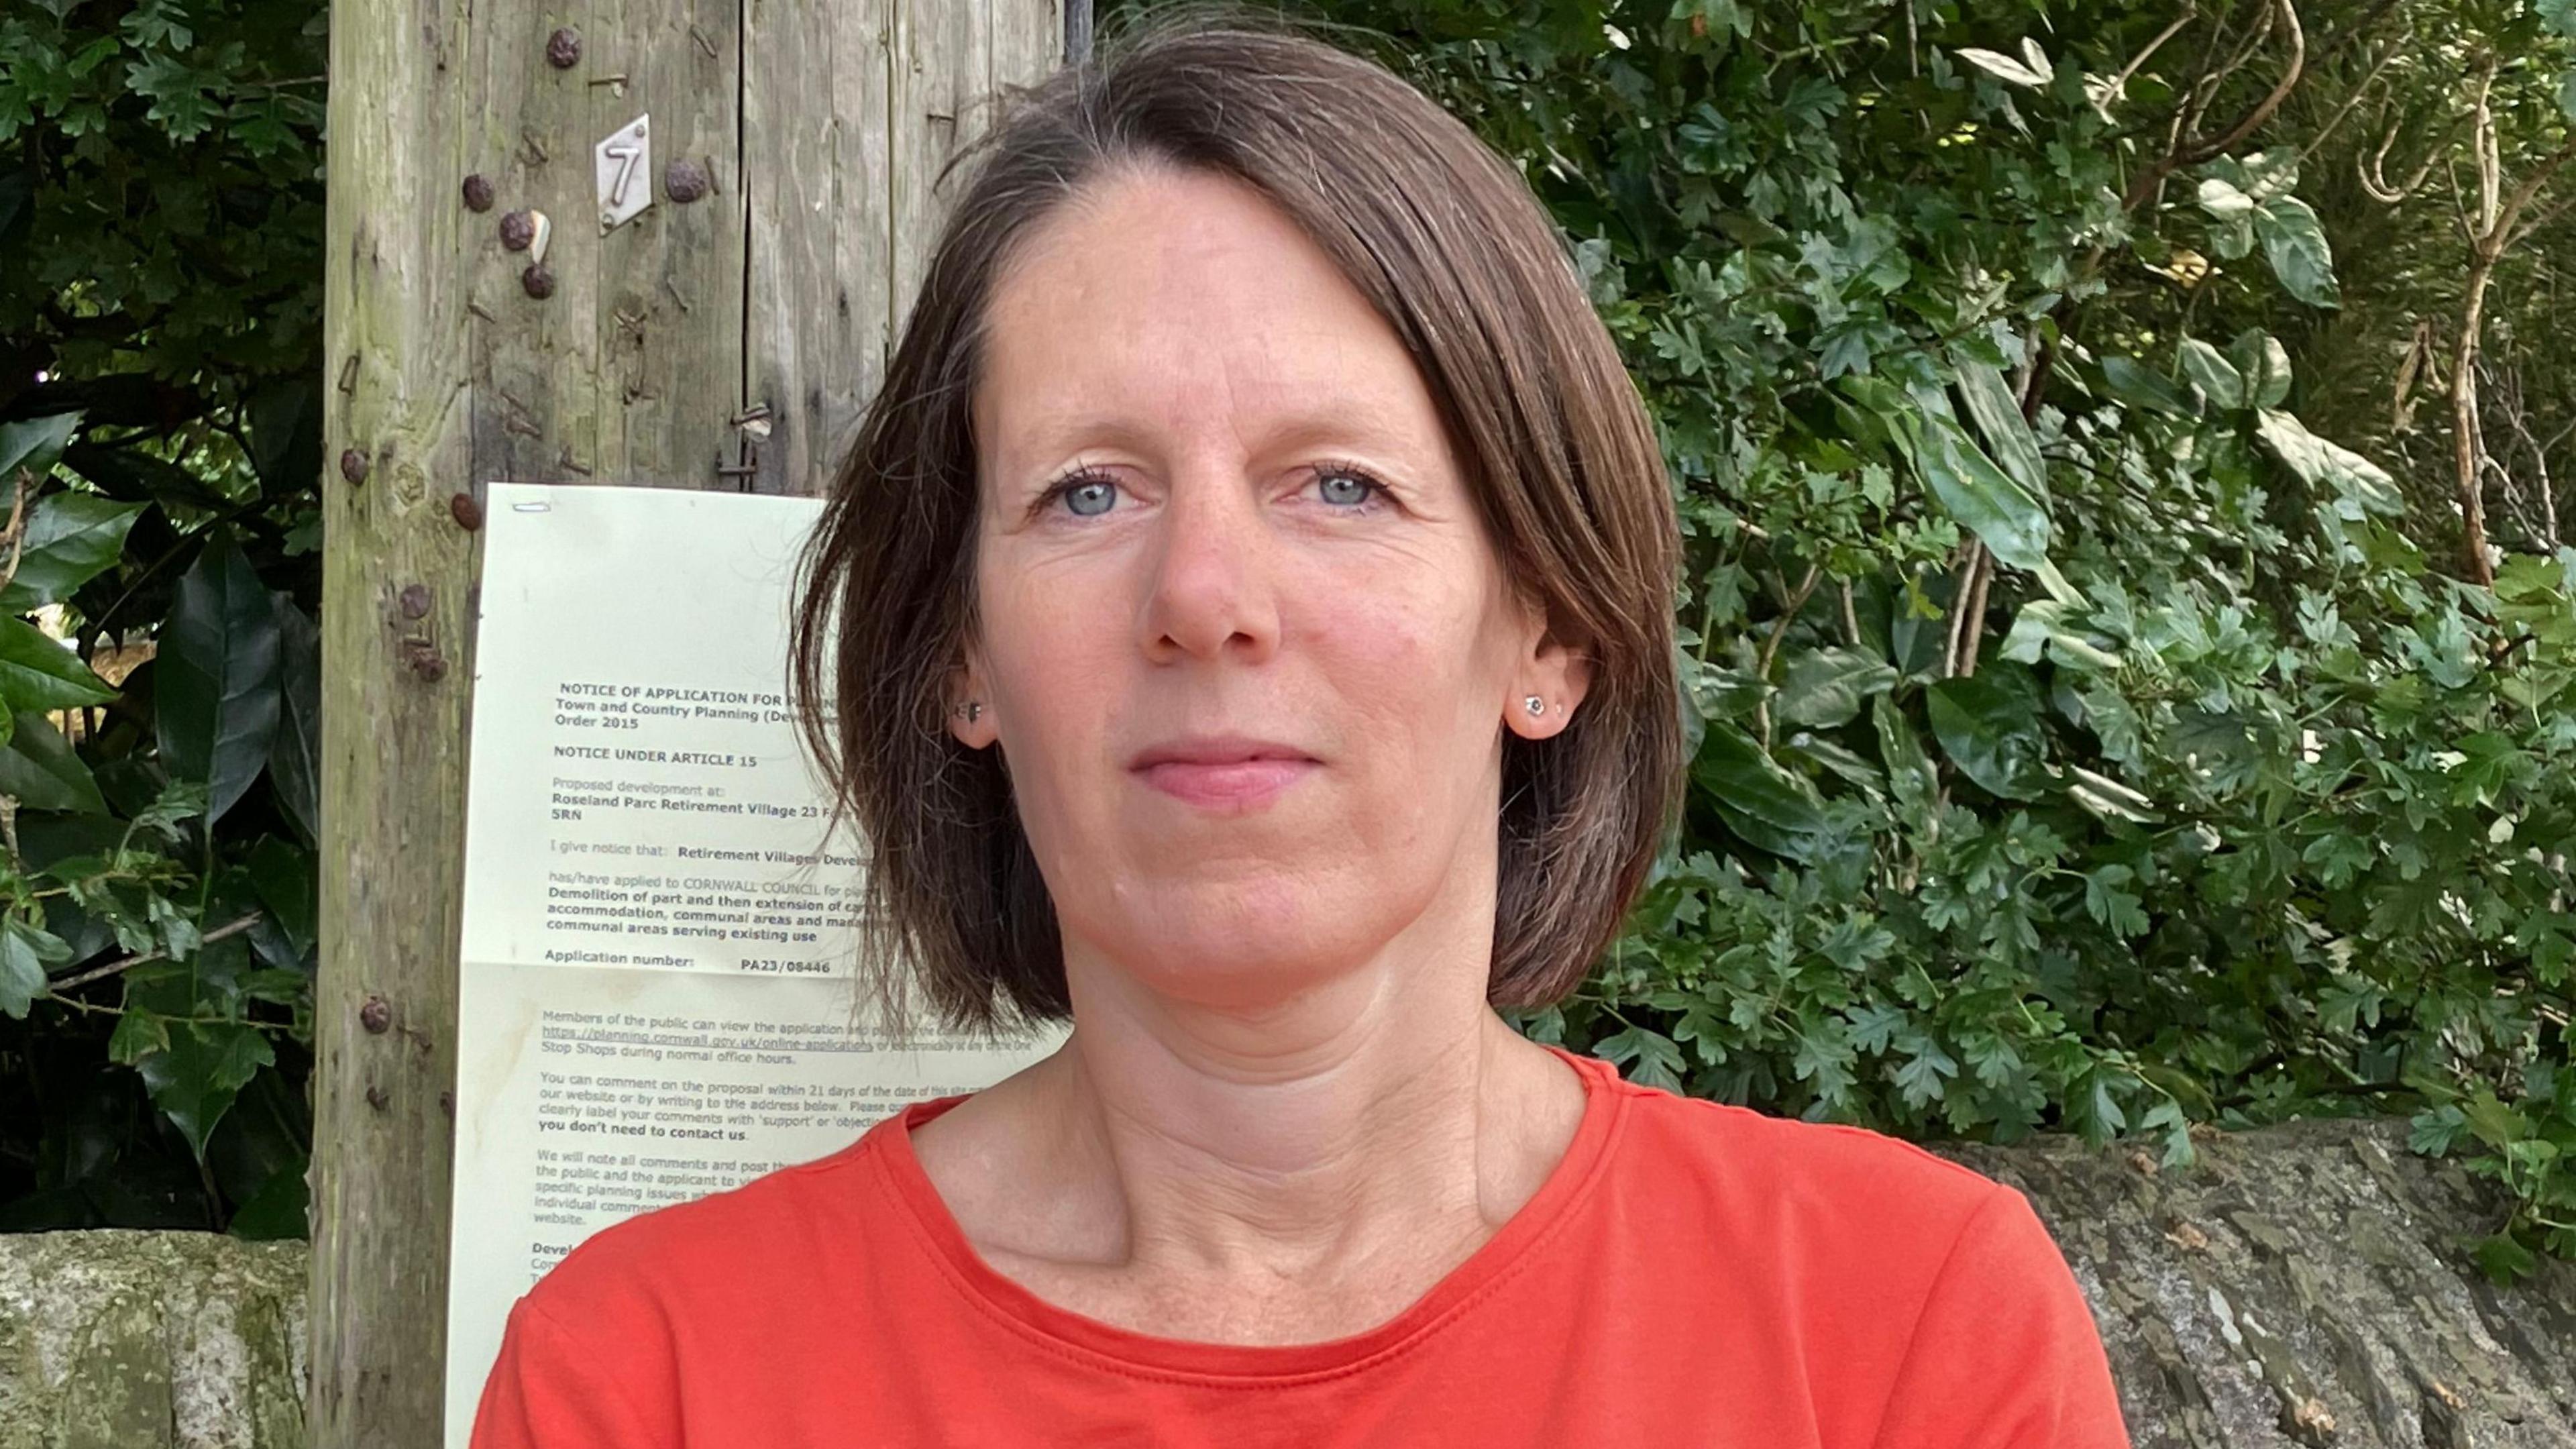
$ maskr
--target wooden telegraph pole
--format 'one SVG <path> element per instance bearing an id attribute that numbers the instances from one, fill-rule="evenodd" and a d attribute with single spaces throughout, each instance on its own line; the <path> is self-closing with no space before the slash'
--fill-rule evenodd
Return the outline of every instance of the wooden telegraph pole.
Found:
<path id="1" fill-rule="evenodd" d="M 942 214 L 929 179 L 989 118 L 985 102 L 1004 85 L 1034 81 L 1089 37 L 1088 0 L 959 0 L 631 0 L 543 6 L 530 0 L 336 1 L 331 13 L 328 236 L 321 977 L 317 988 L 309 1428 L 314 1449 L 440 1445 L 465 752 L 480 485 L 493 479 L 813 493 L 877 382 Z M 602 142 L 648 144 L 649 164 L 602 160 Z M 603 183 L 623 166 L 628 188 L 603 210 Z"/>

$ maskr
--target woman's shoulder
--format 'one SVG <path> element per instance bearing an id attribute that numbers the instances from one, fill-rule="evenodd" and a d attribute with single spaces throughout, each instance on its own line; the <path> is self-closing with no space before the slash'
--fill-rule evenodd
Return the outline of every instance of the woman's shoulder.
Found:
<path id="1" fill-rule="evenodd" d="M 2028 1197 L 2016 1188 L 1898 1138 L 1855 1125 L 1790 1118 L 1624 1082 L 1617 1222 L 1635 1232 L 1640 1271 L 1691 1283 L 1724 1282 L 1733 1308 L 1774 1326 L 1806 1355 L 1810 1369 L 1843 1385 L 1878 1384 L 1877 1428 L 1860 1439 L 1885 1443 L 2127 1444 L 2107 1359 L 2087 1300 L 2066 1257 Z M 1981 1428 L 1969 1439 L 1959 1432 L 1972 1418 Z"/>
<path id="2" fill-rule="evenodd" d="M 1621 1080 L 1615 1089 L 1628 1098 L 1622 1152 L 1627 1171 L 1680 1205 L 1728 1221 L 1749 1236 L 1781 1241 L 1868 1243 L 1886 1250 L 1941 1253 L 1974 1217 L 2008 1199 L 2027 1210 L 2026 1200 L 2012 1187 L 1903 1139 L 1857 1125 L 1795 1118 Z"/>

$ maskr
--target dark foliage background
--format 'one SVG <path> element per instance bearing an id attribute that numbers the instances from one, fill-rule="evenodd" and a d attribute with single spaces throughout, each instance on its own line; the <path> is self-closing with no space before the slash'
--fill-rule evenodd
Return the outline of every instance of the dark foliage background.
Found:
<path id="1" fill-rule="evenodd" d="M 0 1228 L 178 1225 L 268 1236 L 303 1232 L 313 922 L 320 440 L 324 7 L 307 0 L 36 0 L 0 8 L 0 508 L 11 507 L 0 596 L 0 826 Z"/>

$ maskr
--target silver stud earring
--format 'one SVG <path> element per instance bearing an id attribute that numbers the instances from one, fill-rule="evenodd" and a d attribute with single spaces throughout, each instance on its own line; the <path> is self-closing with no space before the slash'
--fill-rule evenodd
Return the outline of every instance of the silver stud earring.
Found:
<path id="1" fill-rule="evenodd" d="M 960 706 L 959 711 L 971 723 L 979 720 L 982 708 L 980 701 L 970 701 Z"/>
<path id="2" fill-rule="evenodd" d="M 1546 703 L 1541 696 L 1533 694 L 1525 697 L 1525 708 L 1531 715 L 1536 716 L 1544 714 L 1546 710 Z"/>

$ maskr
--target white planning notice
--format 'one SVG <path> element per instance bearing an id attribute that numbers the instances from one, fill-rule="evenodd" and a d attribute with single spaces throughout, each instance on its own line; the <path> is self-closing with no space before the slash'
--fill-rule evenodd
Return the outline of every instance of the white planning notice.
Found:
<path id="1" fill-rule="evenodd" d="M 906 1103 L 980 1088 L 1055 1049 L 1062 1032 L 1003 1043 L 941 1035 L 927 1024 L 898 1049 L 861 1013 L 849 966 L 866 850 L 845 828 L 826 836 L 832 811 L 794 726 L 787 669 L 793 564 L 822 507 L 817 500 L 651 487 L 488 485 L 469 752 L 445 1438 L 462 1449 L 511 1302 L 583 1238 L 621 1219 L 833 1152 Z"/>

